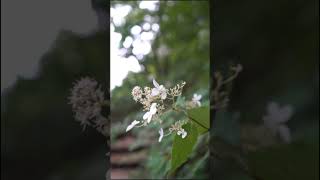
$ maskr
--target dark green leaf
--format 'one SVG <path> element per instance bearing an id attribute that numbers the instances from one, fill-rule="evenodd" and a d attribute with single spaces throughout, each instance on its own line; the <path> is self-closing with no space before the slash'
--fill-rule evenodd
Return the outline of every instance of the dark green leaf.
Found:
<path id="1" fill-rule="evenodd" d="M 181 136 L 175 135 L 172 149 L 172 153 L 171 168 L 170 173 L 172 173 L 174 171 L 186 161 L 191 153 L 196 142 L 198 137 L 198 133 L 197 128 L 193 123 L 188 123 L 183 126 L 183 129 L 188 133 L 187 136 L 183 139 Z"/>

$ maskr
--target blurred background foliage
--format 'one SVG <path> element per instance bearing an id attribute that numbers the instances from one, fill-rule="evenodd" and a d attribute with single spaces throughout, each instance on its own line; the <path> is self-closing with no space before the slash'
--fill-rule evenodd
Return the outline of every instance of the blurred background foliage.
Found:
<path id="1" fill-rule="evenodd" d="M 95 28 L 95 30 L 87 34 L 79 34 L 72 31 L 60 29 L 58 35 L 52 43 L 50 49 L 42 55 L 40 59 L 38 60 L 39 64 L 34 77 L 28 78 L 20 76 L 12 86 L 4 90 L 1 94 L 1 179 L 6 180 L 26 179 L 43 180 L 59 180 L 64 179 L 73 180 L 104 179 L 108 165 L 108 159 L 105 155 L 108 149 L 105 137 L 100 134 L 93 128 L 87 128 L 84 132 L 77 121 L 73 117 L 71 106 L 68 101 L 70 90 L 76 80 L 82 77 L 87 76 L 94 78 L 101 84 L 104 90 L 109 89 L 107 70 L 109 66 L 108 57 L 109 59 L 109 29 L 102 28 L 102 23 L 99 29 Z M 109 8 L 106 3 L 102 3 L 97 1 L 92 1 L 93 11 L 98 9 L 98 14 L 108 16 Z M 23 35 L 28 34 L 22 30 Z M 39 53 L 43 50 L 39 48 Z M 19 53 L 18 49 L 15 53 Z"/>
<path id="2" fill-rule="evenodd" d="M 222 160 L 213 158 L 213 171 L 212 175 L 215 180 L 237 179 L 271 179 L 275 180 L 290 179 L 319 179 L 319 66 L 319 2 L 314 0 L 302 1 L 289 1 L 285 0 L 259 1 L 246 0 L 241 2 L 228 0 L 226 1 L 216 1 L 213 9 L 214 23 L 213 36 L 215 40 L 213 44 L 214 59 L 210 62 L 214 64 L 214 70 L 225 72 L 230 63 L 234 62 L 242 64 L 243 70 L 233 84 L 233 90 L 230 96 L 229 107 L 222 111 L 218 111 L 215 117 L 213 128 L 213 134 L 217 135 L 218 140 L 212 138 L 211 148 L 225 153 L 228 158 Z M 269 147 L 258 148 L 258 144 L 267 142 L 269 138 L 259 135 L 258 125 L 263 124 L 262 116 L 267 115 L 267 104 L 272 101 L 277 102 L 280 106 L 289 105 L 293 106 L 293 113 L 287 124 L 290 130 L 292 139 L 291 144 L 275 144 Z M 244 158 L 249 166 L 251 177 L 243 170 L 243 165 L 239 160 L 240 156 Z M 246 147 L 241 150 L 237 147 Z M 244 138 L 244 133 L 248 138 Z M 248 147 L 253 148 L 248 151 Z"/>
<path id="3" fill-rule="evenodd" d="M 55 41 L 51 49 L 41 57 L 38 73 L 36 77 L 32 79 L 28 79 L 20 77 L 14 85 L 6 90 L 1 95 L 1 169 L 2 167 L 1 179 L 11 180 L 16 179 L 74 179 L 74 180 L 94 178 L 99 179 L 104 176 L 107 165 L 107 159 L 105 155 L 107 148 L 105 138 L 93 129 L 87 128 L 84 133 L 78 122 L 74 120 L 71 107 L 68 103 L 68 97 L 74 81 L 84 76 L 89 76 L 95 78 L 102 85 L 104 90 L 108 88 L 105 69 L 108 65 L 106 60 L 107 56 L 105 49 L 109 48 L 105 40 L 109 38 L 109 33 L 104 31 L 98 32 L 83 36 L 69 31 L 61 31 Z"/>
<path id="4" fill-rule="evenodd" d="M 119 169 L 124 169 L 128 167 L 128 163 L 132 161 L 128 154 L 141 152 L 141 149 L 147 149 L 145 156 L 142 161 L 136 163 L 130 171 L 128 177 L 145 178 L 165 178 L 167 172 L 170 167 L 171 152 L 173 136 L 169 136 L 163 139 L 162 143 L 157 143 L 158 135 L 159 125 L 152 125 L 149 127 L 135 128 L 128 133 L 124 133 L 126 128 L 134 119 L 141 120 L 143 115 L 142 107 L 132 99 L 131 92 L 132 88 L 137 85 L 142 87 L 146 86 L 153 87 L 151 78 L 155 78 L 158 82 L 166 87 L 172 87 L 176 84 L 186 80 L 186 85 L 183 91 L 183 97 L 179 98 L 178 103 L 182 103 L 187 100 L 191 100 L 194 93 L 202 94 L 203 97 L 201 101 L 203 105 L 209 105 L 209 70 L 210 66 L 209 53 L 209 25 L 209 1 L 157 1 L 154 10 L 144 9 L 140 1 L 111 1 L 111 8 L 115 8 L 123 6 L 130 6 L 131 10 L 125 18 L 125 22 L 120 25 L 111 21 L 115 28 L 115 32 L 121 33 L 122 37 L 119 49 L 126 48 L 126 53 L 122 56 L 126 57 L 135 56 L 138 60 L 142 70 L 136 73 L 129 72 L 122 85 L 113 89 L 111 93 L 111 119 L 112 123 L 111 128 L 111 164 L 117 164 L 112 159 L 117 157 L 119 153 L 116 148 L 121 141 L 129 136 L 134 138 L 129 144 L 129 152 L 122 152 L 122 157 L 125 162 L 116 166 L 112 166 L 114 170 L 110 172 L 112 178 L 120 177 L 115 173 L 111 173 Z M 188 161 L 183 167 L 179 169 L 173 177 L 178 178 L 203 178 L 208 177 L 209 172 L 208 161 L 208 133 L 200 138 L 196 149 Z M 129 36 L 134 40 L 140 38 L 144 32 L 150 32 L 154 33 L 154 38 L 150 42 L 152 50 L 141 58 L 135 53 L 134 46 L 124 47 L 125 41 Z M 162 126 L 167 127 L 173 122 L 181 119 L 183 117 L 169 113 L 163 118 L 165 122 Z M 131 30 L 136 26 L 140 26 L 142 30 L 139 35 L 134 35 Z M 159 30 L 143 28 L 146 23 L 152 27 L 158 26 Z"/>

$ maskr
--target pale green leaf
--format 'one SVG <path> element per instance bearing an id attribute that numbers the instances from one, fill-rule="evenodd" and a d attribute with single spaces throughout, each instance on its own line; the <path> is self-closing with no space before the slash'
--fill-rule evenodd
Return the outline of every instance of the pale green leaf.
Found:
<path id="1" fill-rule="evenodd" d="M 208 106 L 204 106 L 204 107 L 195 108 L 191 109 L 188 110 L 188 116 L 194 121 L 198 121 L 194 123 L 196 125 L 199 134 L 202 134 L 208 131 L 210 127 L 210 111 Z"/>

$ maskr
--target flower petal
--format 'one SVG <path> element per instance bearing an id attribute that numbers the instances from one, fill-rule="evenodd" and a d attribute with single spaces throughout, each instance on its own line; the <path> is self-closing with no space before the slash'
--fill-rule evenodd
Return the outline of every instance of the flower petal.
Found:
<path id="1" fill-rule="evenodd" d="M 192 100 L 192 101 L 196 102 L 200 100 L 202 97 L 202 95 L 194 94 Z"/>
<path id="2" fill-rule="evenodd" d="M 201 102 L 199 101 L 197 101 L 197 105 L 200 106 L 201 106 Z"/>
<path id="3" fill-rule="evenodd" d="M 135 120 L 129 125 L 128 126 L 126 129 L 126 132 L 130 131 L 133 127 L 140 123 L 140 121 Z"/>
<path id="4" fill-rule="evenodd" d="M 160 136 L 158 141 L 161 142 L 164 134 L 162 127 L 159 131 Z"/>
<path id="5" fill-rule="evenodd" d="M 198 95 L 197 98 L 198 102 L 200 99 L 201 101 L 202 95 Z"/>
<path id="6" fill-rule="evenodd" d="M 196 93 L 194 94 L 193 95 L 193 99 L 197 99 L 198 95 Z"/>
<path id="7" fill-rule="evenodd" d="M 151 114 L 149 113 L 151 112 L 146 112 L 143 117 L 144 120 L 148 119 Z"/>
<path id="8" fill-rule="evenodd" d="M 157 88 L 159 88 L 159 84 L 157 83 L 155 79 L 153 79 L 153 85 Z"/>
<path id="9" fill-rule="evenodd" d="M 150 114 L 148 118 L 147 123 L 150 123 L 152 118 L 152 114 Z"/>
<path id="10" fill-rule="evenodd" d="M 140 121 L 135 120 L 131 123 L 134 125 L 136 125 L 140 123 Z"/>
<path id="11" fill-rule="evenodd" d="M 153 88 L 151 92 L 151 96 L 155 96 L 159 95 L 160 91 L 156 88 Z"/>
<path id="12" fill-rule="evenodd" d="M 131 124 L 127 126 L 126 131 L 127 132 L 133 128 L 132 124 Z"/>
<path id="13" fill-rule="evenodd" d="M 185 130 L 182 134 L 182 138 L 185 138 L 187 136 L 187 132 Z"/>
<path id="14" fill-rule="evenodd" d="M 154 115 L 155 114 L 157 110 L 156 105 L 157 107 L 157 103 L 152 103 L 151 108 L 150 106 L 150 111 L 148 111 L 152 114 L 150 115 Z"/>
<path id="15" fill-rule="evenodd" d="M 156 89 L 159 89 L 161 91 L 165 91 L 166 90 L 164 86 L 162 85 L 161 85 Z"/>
<path id="16" fill-rule="evenodd" d="M 281 109 L 279 113 L 280 118 L 278 119 L 279 123 L 284 123 L 288 121 L 291 117 L 293 113 L 293 108 L 289 105 L 286 106 L 282 108 Z"/>
<path id="17" fill-rule="evenodd" d="M 285 125 L 280 125 L 278 128 L 278 132 L 280 137 L 285 143 L 289 143 L 291 142 L 291 138 L 290 129 Z"/>
<path id="18" fill-rule="evenodd" d="M 197 101 L 201 99 L 202 95 L 199 95 L 195 93 L 193 96 L 193 99 Z"/>
<path id="19" fill-rule="evenodd" d="M 267 113 L 269 114 L 273 114 L 277 112 L 278 112 L 280 107 L 279 107 L 278 103 L 274 102 L 270 102 L 267 106 Z"/>

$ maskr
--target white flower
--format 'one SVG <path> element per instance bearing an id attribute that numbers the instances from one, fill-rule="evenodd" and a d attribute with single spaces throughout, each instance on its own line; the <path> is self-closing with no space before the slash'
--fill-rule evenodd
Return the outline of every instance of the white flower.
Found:
<path id="1" fill-rule="evenodd" d="M 127 127 L 126 132 L 130 131 L 133 127 L 140 123 L 140 121 L 135 120 Z"/>
<path id="2" fill-rule="evenodd" d="M 163 85 L 159 85 L 155 80 L 156 79 L 153 79 L 153 83 L 155 87 L 154 89 L 153 87 L 151 94 L 152 96 L 156 96 L 160 95 L 161 99 L 164 99 L 162 100 L 166 99 L 167 95 L 167 91 Z"/>
<path id="3" fill-rule="evenodd" d="M 157 141 L 161 142 L 164 134 L 162 127 L 159 131 L 160 137 L 159 135 L 159 140 Z"/>
<path id="4" fill-rule="evenodd" d="M 146 119 L 149 124 L 151 120 L 153 115 L 156 114 L 157 110 L 157 103 L 152 103 L 149 111 L 144 114 L 143 118 L 145 121 Z"/>
<path id="5" fill-rule="evenodd" d="M 198 105 L 199 106 L 201 106 L 201 102 L 200 101 L 202 97 L 202 95 L 194 94 L 193 95 L 192 102 Z"/>
<path id="6" fill-rule="evenodd" d="M 279 135 L 279 136 L 284 142 L 288 143 L 291 141 L 291 137 L 290 130 L 286 124 L 285 124 L 291 117 L 293 113 L 293 108 L 289 105 L 283 107 L 279 107 L 279 104 L 275 103 L 276 102 L 272 102 L 268 104 L 267 109 L 267 115 L 263 117 L 264 125 L 271 130 L 275 135 Z"/>
<path id="7" fill-rule="evenodd" d="M 185 138 L 187 136 L 187 132 L 183 129 L 181 128 L 178 132 L 177 130 L 177 135 L 181 136 L 179 135 L 181 135 L 182 138 Z"/>

